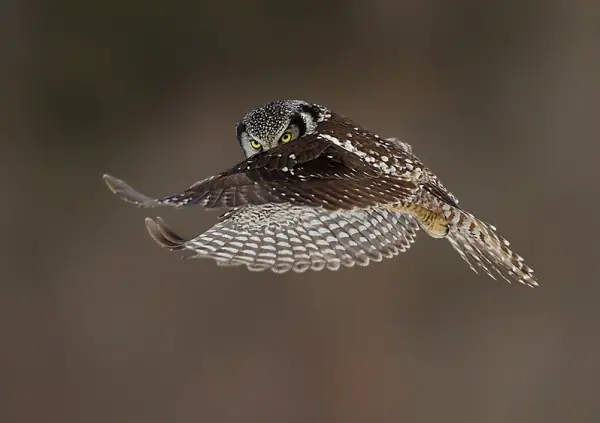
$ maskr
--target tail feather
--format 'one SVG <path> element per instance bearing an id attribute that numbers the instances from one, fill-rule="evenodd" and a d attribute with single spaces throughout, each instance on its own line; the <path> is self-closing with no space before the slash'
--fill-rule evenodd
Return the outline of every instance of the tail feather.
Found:
<path id="1" fill-rule="evenodd" d="M 457 208 L 453 208 L 445 212 L 451 223 L 447 238 L 453 247 L 477 274 L 477 269 L 483 271 L 495 280 L 497 275 L 510 282 L 517 281 L 531 287 L 538 286 L 533 270 L 524 263 L 524 259 L 511 251 L 509 242 L 497 234 L 495 227 L 480 220 L 471 214 Z"/>

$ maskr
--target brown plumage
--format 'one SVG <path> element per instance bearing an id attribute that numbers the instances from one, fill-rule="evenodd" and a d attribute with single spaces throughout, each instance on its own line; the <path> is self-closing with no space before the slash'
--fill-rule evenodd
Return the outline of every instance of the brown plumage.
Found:
<path id="1" fill-rule="evenodd" d="M 532 286 L 538 285 L 531 269 L 507 247 L 509 243 L 495 233 L 495 229 L 459 207 L 457 200 L 413 153 L 409 145 L 394 139 L 384 139 L 324 107 L 300 101 L 281 101 L 267 104 L 245 116 L 238 124 L 236 136 L 248 158 L 229 170 L 197 182 L 181 193 L 160 198 L 153 198 L 140 193 L 121 180 L 108 175 L 103 176 L 110 189 L 121 198 L 142 207 L 170 206 L 177 207 L 196 205 L 209 209 L 233 208 L 207 233 L 190 240 L 180 237 L 161 220 L 147 220 L 148 229 L 155 240 L 169 249 L 193 251 L 195 256 L 213 258 L 220 264 L 243 264 L 252 270 L 270 269 L 276 271 L 337 268 L 341 265 L 362 264 L 406 250 L 414 238 L 417 223 L 430 235 L 437 238 L 446 238 L 473 270 L 480 269 L 493 277 L 497 275 Z"/>

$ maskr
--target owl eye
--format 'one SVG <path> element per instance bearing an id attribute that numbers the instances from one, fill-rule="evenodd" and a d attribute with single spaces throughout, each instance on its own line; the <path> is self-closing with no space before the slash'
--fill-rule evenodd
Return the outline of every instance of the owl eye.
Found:
<path id="1" fill-rule="evenodd" d="M 285 132 L 280 138 L 280 142 L 285 143 L 291 141 L 293 136 L 291 132 Z"/>
<path id="2" fill-rule="evenodd" d="M 254 139 L 251 139 L 249 142 L 251 147 L 257 150 L 262 149 L 262 144 L 258 141 Z"/>

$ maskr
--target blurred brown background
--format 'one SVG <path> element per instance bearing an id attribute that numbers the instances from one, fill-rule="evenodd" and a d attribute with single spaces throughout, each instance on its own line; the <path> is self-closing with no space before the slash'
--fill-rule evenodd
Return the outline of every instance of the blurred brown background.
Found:
<path id="1" fill-rule="evenodd" d="M 155 4 L 133 0 L 95 2 L 6 0 L 0 4 L 2 224 L 0 315 L 0 422 L 66 422 L 599 422 L 600 355 L 598 249 L 600 94 L 600 3 L 592 1 L 519 2 L 346 0 L 178 2 Z M 193 235 L 211 226 L 217 214 L 198 210 L 140 210 L 111 196 L 100 177 L 108 171 L 150 194 L 170 194 L 243 159 L 234 136 L 234 124 L 245 112 L 272 99 L 299 98 L 325 104 L 383 135 L 401 137 L 437 173 L 465 207 L 494 224 L 539 275 L 541 287 L 535 290 L 474 275 L 447 243 L 420 236 L 413 249 L 397 258 L 365 268 L 285 276 L 218 268 L 210 261 L 180 261 L 177 254 L 160 249 L 146 234 L 143 217 L 160 215 L 181 232 Z"/>

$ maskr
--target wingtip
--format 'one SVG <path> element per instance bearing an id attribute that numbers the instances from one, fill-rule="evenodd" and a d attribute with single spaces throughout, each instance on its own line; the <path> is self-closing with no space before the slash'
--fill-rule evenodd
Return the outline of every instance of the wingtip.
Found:
<path id="1" fill-rule="evenodd" d="M 158 222 L 151 218 L 147 217 L 145 220 L 146 227 L 150 236 L 156 243 L 165 248 L 171 249 L 175 246 L 167 240 L 162 233 L 160 226 Z"/>
<path id="2" fill-rule="evenodd" d="M 118 194 L 122 188 L 123 187 L 128 185 L 123 181 L 112 176 L 108 174 L 103 174 L 102 178 L 111 192 L 118 195 Z"/>
<path id="3" fill-rule="evenodd" d="M 104 174 L 102 177 L 111 192 L 123 200 L 137 205 L 141 207 L 153 207 L 159 205 L 158 201 L 139 192 L 123 181 L 108 174 Z"/>
<path id="4" fill-rule="evenodd" d="M 155 220 L 151 218 L 147 217 L 145 223 L 148 231 L 153 240 L 163 247 L 172 250 L 182 250 L 187 240 L 177 234 L 166 224 L 162 218 L 158 217 Z"/>

